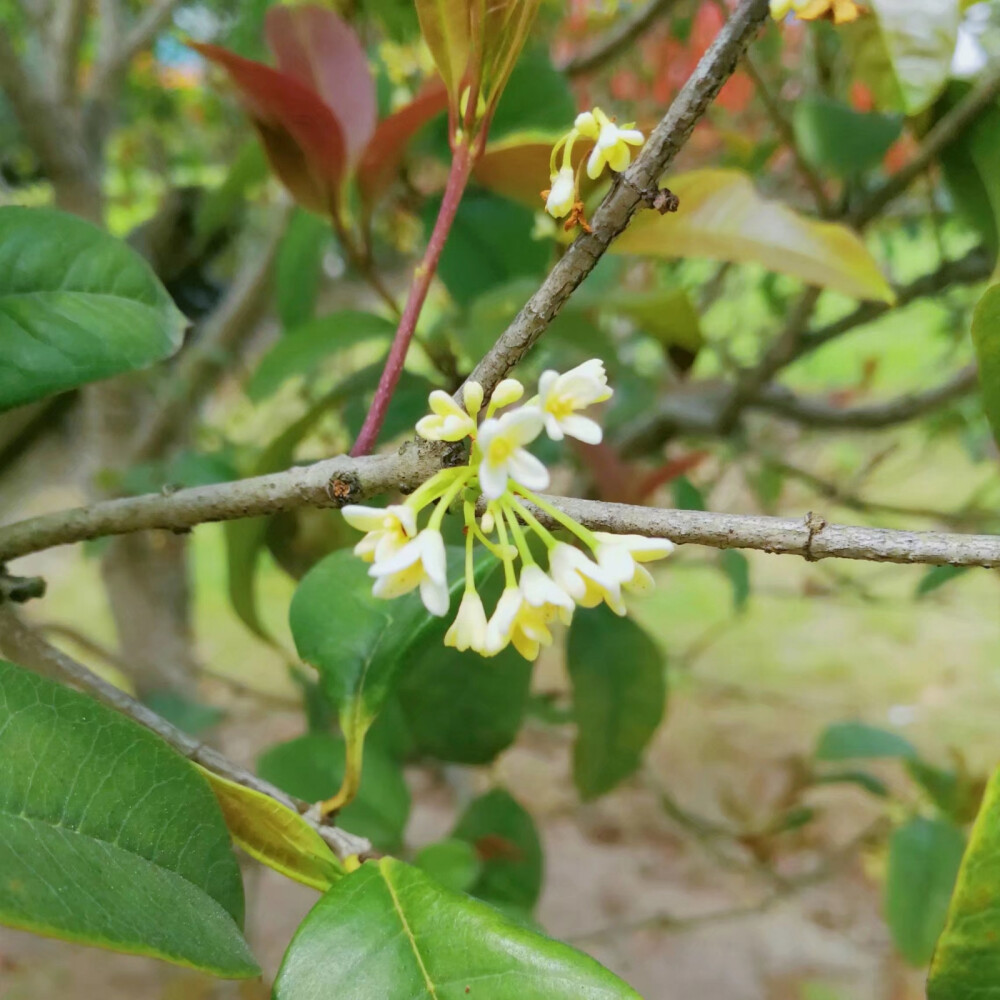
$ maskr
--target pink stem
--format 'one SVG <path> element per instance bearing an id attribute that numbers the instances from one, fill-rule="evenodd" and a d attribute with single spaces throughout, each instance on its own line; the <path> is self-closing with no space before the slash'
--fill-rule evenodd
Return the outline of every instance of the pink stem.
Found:
<path id="1" fill-rule="evenodd" d="M 454 150 L 451 168 L 436 221 L 422 260 L 416 269 L 405 306 L 373 400 L 351 454 L 356 457 L 367 454 L 374 448 L 395 389 L 403 369 L 408 349 L 451 227 L 453 223 L 472 169 L 473 159 L 469 145 L 464 142 Z"/>

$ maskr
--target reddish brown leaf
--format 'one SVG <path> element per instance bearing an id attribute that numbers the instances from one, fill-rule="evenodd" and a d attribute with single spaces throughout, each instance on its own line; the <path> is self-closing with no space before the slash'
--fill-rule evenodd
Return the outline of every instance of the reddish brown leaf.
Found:
<path id="1" fill-rule="evenodd" d="M 317 94 L 286 74 L 213 45 L 190 43 L 202 56 L 225 69 L 259 132 L 272 169 L 300 204 L 322 214 L 329 214 L 331 206 L 337 204 L 346 166 L 345 144 L 337 118 Z"/>
<path id="2" fill-rule="evenodd" d="M 295 6 L 274 6 L 267 12 L 265 34 L 280 70 L 319 96 L 338 120 L 345 141 L 348 161 L 355 162 L 375 131 L 377 116 L 375 84 L 363 47 L 353 29 L 331 10 L 316 5 L 307 4 Z"/>
<path id="3" fill-rule="evenodd" d="M 365 149 L 358 164 L 357 177 L 362 199 L 370 206 L 389 185 L 396 175 L 406 147 L 417 131 L 433 117 L 448 107 L 448 94 L 443 82 L 439 80 L 427 86 L 409 103 L 380 122 Z"/>

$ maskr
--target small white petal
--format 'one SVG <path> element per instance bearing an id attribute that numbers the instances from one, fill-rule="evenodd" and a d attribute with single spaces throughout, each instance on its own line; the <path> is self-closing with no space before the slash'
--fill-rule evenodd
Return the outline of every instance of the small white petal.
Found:
<path id="1" fill-rule="evenodd" d="M 427 528 L 417 536 L 421 549 L 421 558 L 428 577 L 436 583 L 446 586 L 447 576 L 445 545 L 440 531 L 435 529 Z"/>
<path id="2" fill-rule="evenodd" d="M 519 381 L 512 378 L 503 380 L 498 384 L 491 397 L 490 404 L 497 408 L 505 407 L 521 399 L 524 393 L 524 385 Z"/>
<path id="3" fill-rule="evenodd" d="M 418 562 L 422 555 L 422 544 L 419 536 L 409 542 L 385 560 L 375 563 L 368 572 L 370 576 L 385 576 L 397 573 Z"/>
<path id="4" fill-rule="evenodd" d="M 588 444 L 595 445 L 602 441 L 603 434 L 601 426 L 592 419 L 578 415 L 573 414 L 564 418 L 561 422 L 561 429 L 569 436 Z"/>
<path id="5" fill-rule="evenodd" d="M 450 602 L 448 589 L 446 585 L 435 581 L 428 577 L 423 579 L 420 584 L 420 595 L 425 607 L 430 614 L 439 617 L 444 616 L 448 611 Z"/>
<path id="6" fill-rule="evenodd" d="M 345 505 L 341 510 L 342 515 L 349 525 L 361 531 L 377 531 L 382 529 L 386 515 L 386 509 L 357 505 Z"/>
<path id="7" fill-rule="evenodd" d="M 463 400 L 466 411 L 470 417 L 475 418 L 481 409 L 484 397 L 484 391 L 482 386 L 479 382 L 471 381 L 465 384 L 463 395 Z"/>
<path id="8" fill-rule="evenodd" d="M 510 473 L 516 480 L 529 489 L 545 489 L 549 486 L 550 480 L 548 469 L 538 458 L 526 450 L 519 448 L 511 456 L 509 460 L 509 467 Z"/>
<path id="9" fill-rule="evenodd" d="M 507 487 L 508 477 L 507 464 L 493 465 L 484 460 L 479 467 L 479 476 L 480 486 L 486 499 L 495 500 L 503 495 Z"/>

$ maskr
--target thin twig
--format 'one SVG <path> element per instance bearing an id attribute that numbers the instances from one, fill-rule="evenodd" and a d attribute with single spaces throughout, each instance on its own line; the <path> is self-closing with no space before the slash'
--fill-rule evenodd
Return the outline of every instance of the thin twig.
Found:
<path id="1" fill-rule="evenodd" d="M 793 156 L 798 172 L 812 194 L 820 215 L 826 217 L 832 215 L 832 206 L 823 186 L 822 179 L 805 157 L 798 143 L 794 128 L 782 109 L 778 100 L 771 92 L 748 52 L 743 61 L 743 66 L 756 88 L 758 96 L 774 128 Z"/>
<path id="2" fill-rule="evenodd" d="M 646 4 L 618 23 L 586 51 L 567 60 L 560 69 L 571 77 L 592 72 L 599 69 L 622 53 L 647 32 L 659 18 L 667 14 L 678 4 L 678 0 L 649 0 Z"/>
<path id="3" fill-rule="evenodd" d="M 994 104 L 1000 93 L 1000 66 L 985 76 L 978 85 L 949 112 L 936 123 L 923 140 L 914 158 L 872 192 L 850 216 L 849 221 L 857 229 L 863 228 L 909 187 L 946 148 L 959 139 L 984 111 Z"/>
<path id="4" fill-rule="evenodd" d="M 768 0 L 743 0 L 701 60 L 631 165 L 616 180 L 591 220 L 592 232 L 580 235 L 556 264 L 536 293 L 532 296 L 469 377 L 480 383 L 488 394 L 527 353 L 639 209 L 647 204 L 648 196 L 686 142 L 694 128 L 731 74 L 769 13 Z"/>
<path id="5" fill-rule="evenodd" d="M 370 852 L 371 846 L 368 841 L 333 826 L 316 822 L 309 814 L 310 804 L 294 798 L 231 761 L 222 754 L 179 729 L 136 700 L 49 643 L 25 623 L 9 605 L 0 605 L 0 648 L 15 662 L 57 680 L 70 683 L 154 732 L 181 755 L 225 778 L 261 793 L 301 814 L 341 858 Z"/>

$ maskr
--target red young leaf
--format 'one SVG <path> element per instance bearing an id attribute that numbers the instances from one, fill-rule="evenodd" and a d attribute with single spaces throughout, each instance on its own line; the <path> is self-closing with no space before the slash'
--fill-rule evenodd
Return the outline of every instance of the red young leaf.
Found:
<path id="1" fill-rule="evenodd" d="M 280 70 L 320 96 L 338 120 L 345 140 L 348 161 L 355 162 L 375 131 L 377 116 L 375 83 L 363 48 L 354 30 L 331 10 L 316 5 L 306 4 L 295 6 L 274 6 L 267 12 L 265 33 Z"/>
<path id="2" fill-rule="evenodd" d="M 201 55 L 226 70 L 256 126 L 273 170 L 301 205 L 326 215 L 337 204 L 346 169 L 345 143 L 339 123 L 331 109 L 312 91 L 291 76 L 213 45 L 189 43 Z"/>
<path id="3" fill-rule="evenodd" d="M 396 174 L 407 144 L 419 129 L 433 117 L 448 107 L 448 93 L 442 81 L 438 80 L 427 86 L 410 102 L 380 122 L 365 149 L 358 164 L 357 179 L 362 199 L 370 206 L 392 181 Z"/>

